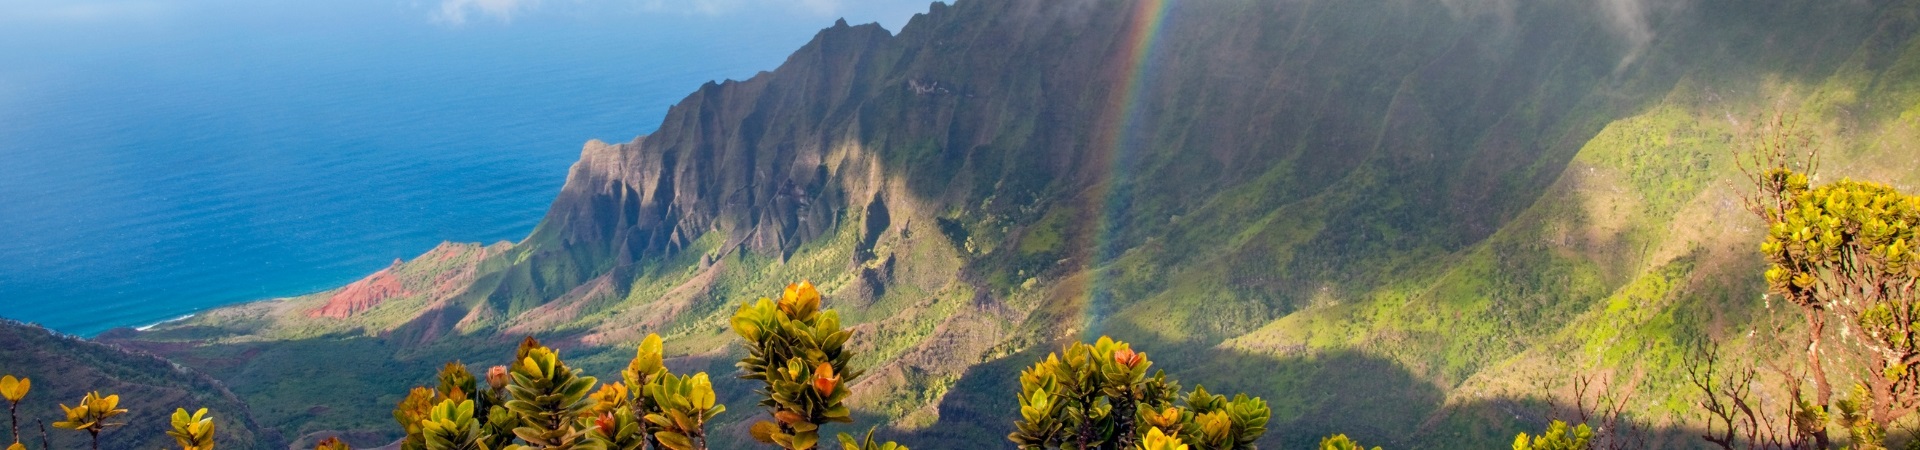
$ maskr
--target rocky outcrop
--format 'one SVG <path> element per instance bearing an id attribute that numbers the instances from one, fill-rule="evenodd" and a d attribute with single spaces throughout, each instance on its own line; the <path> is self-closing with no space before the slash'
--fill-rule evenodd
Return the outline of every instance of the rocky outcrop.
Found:
<path id="1" fill-rule="evenodd" d="M 533 242 L 549 236 L 568 245 L 601 247 L 621 263 L 672 253 L 706 232 L 728 232 L 729 244 L 754 251 L 783 252 L 832 228 L 847 199 L 828 182 L 827 151 L 847 137 L 848 106 L 860 100 L 848 92 L 866 90 L 856 74 L 868 65 L 872 50 L 892 36 L 877 25 L 850 26 L 842 20 L 794 55 L 782 69 L 743 81 L 710 82 L 670 109 L 658 132 L 622 144 L 588 143 Z"/>
<path id="2" fill-rule="evenodd" d="M 411 261 L 396 260 L 387 267 L 351 284 L 326 294 L 326 301 L 304 312 L 307 317 L 341 319 L 350 317 L 396 299 L 418 296 L 428 304 L 449 299 L 465 291 L 475 278 L 482 262 L 508 248 L 510 244 L 498 243 L 488 247 L 475 244 L 445 242 Z"/>

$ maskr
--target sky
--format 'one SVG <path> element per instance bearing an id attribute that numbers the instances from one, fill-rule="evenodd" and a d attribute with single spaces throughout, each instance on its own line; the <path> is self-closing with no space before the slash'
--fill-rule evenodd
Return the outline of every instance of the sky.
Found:
<path id="1" fill-rule="evenodd" d="M 436 1 L 392 0 L 395 6 L 420 12 L 422 18 L 456 24 L 482 20 L 508 22 L 518 17 L 546 14 L 570 14 L 584 11 L 692 15 L 715 15 L 775 11 L 824 17 L 904 6 L 925 10 L 925 1 L 865 0 L 440 0 Z M 234 10 L 250 5 L 287 5 L 304 4 L 325 7 L 327 2 L 298 3 L 272 0 L 249 1 L 175 0 L 11 0 L 0 3 L 0 22 L 94 22 L 146 17 L 155 18 L 190 12 L 206 7 Z"/>

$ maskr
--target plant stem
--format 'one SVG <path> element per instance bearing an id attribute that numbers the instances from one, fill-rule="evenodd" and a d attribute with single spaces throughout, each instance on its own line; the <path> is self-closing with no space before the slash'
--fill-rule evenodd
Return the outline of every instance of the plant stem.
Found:
<path id="1" fill-rule="evenodd" d="M 1809 331 L 1808 364 L 1813 377 L 1816 390 L 1816 400 L 1821 411 L 1826 413 L 1831 403 L 1832 390 L 1822 366 L 1819 353 L 1822 335 L 1825 325 L 1825 318 L 1819 315 L 1821 311 L 1813 310 L 1808 313 Z M 1825 450 L 1830 448 L 1830 438 L 1825 428 L 1825 424 L 1821 424 L 1821 429 L 1810 430 L 1815 441 L 1814 445 L 1816 449 Z"/>
<path id="2" fill-rule="evenodd" d="M 97 429 L 89 430 L 92 438 L 92 450 L 99 450 L 99 435 L 100 431 Z"/>
<path id="3" fill-rule="evenodd" d="M 1133 448 L 1136 440 L 1137 432 L 1135 420 L 1137 405 L 1130 393 L 1126 397 L 1122 397 L 1117 401 L 1113 410 L 1117 424 L 1117 431 L 1116 442 L 1120 448 Z"/>
<path id="4" fill-rule="evenodd" d="M 1090 445 L 1093 441 L 1094 425 L 1090 412 L 1094 403 L 1092 396 L 1085 396 L 1080 398 L 1082 422 L 1079 427 L 1077 434 L 1077 448 L 1081 450 L 1091 449 Z"/>
<path id="5" fill-rule="evenodd" d="M 637 396 L 636 401 L 631 405 L 635 415 L 640 421 L 642 437 L 645 444 L 644 448 L 648 449 L 657 450 L 665 448 L 659 442 L 654 433 L 658 432 L 660 427 L 645 418 L 651 411 L 657 409 L 652 398 L 644 393 L 644 385 L 639 388 L 643 393 Z"/>

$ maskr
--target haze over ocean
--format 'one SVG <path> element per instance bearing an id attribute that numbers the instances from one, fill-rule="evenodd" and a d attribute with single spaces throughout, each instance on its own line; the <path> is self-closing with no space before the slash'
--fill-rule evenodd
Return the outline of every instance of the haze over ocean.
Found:
<path id="1" fill-rule="evenodd" d="M 669 106 L 709 80 L 743 79 L 769 69 L 840 16 L 852 23 L 879 22 L 893 31 L 927 6 L 925 0 L 686 0 L 676 1 L 354 0 L 321 2 L 188 0 L 180 2 L 27 0 L 0 5 L 0 315 L 88 337 L 112 327 L 145 325 L 226 304 L 309 293 L 339 286 L 446 241 L 488 242 L 520 240 L 540 219 L 587 139 L 621 142 L 652 131 Z"/>

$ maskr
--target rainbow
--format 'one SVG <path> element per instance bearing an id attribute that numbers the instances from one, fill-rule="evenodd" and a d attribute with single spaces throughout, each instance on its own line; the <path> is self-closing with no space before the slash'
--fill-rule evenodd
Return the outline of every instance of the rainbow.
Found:
<path id="1" fill-rule="evenodd" d="M 1093 163 L 1105 167 L 1104 177 L 1096 182 L 1088 194 L 1088 213 L 1095 217 L 1090 244 L 1083 246 L 1091 271 L 1078 287 L 1075 306 L 1084 324 L 1092 325 L 1101 319 L 1097 305 L 1108 292 L 1109 285 L 1101 268 L 1125 250 L 1118 243 L 1116 226 L 1131 201 L 1127 192 L 1114 188 L 1126 175 L 1151 137 L 1143 125 L 1144 116 L 1143 93 L 1154 81 L 1154 58 L 1161 34 L 1174 0 L 1142 0 L 1134 3 L 1120 43 L 1116 50 L 1116 63 L 1111 66 L 1119 71 L 1109 80 L 1117 80 L 1120 88 L 1113 91 L 1102 111 L 1101 126 L 1092 149 Z"/>

